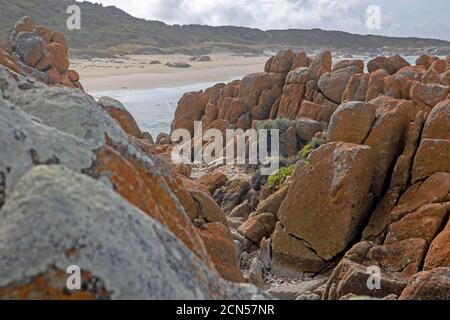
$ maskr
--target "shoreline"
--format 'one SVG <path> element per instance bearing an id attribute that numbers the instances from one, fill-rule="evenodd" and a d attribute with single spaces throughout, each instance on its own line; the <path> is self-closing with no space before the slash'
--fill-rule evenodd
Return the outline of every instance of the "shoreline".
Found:
<path id="1" fill-rule="evenodd" d="M 94 59 L 90 60 L 74 59 L 71 66 L 79 72 L 81 81 L 86 91 L 91 92 L 101 92 L 127 90 L 138 90 L 168 88 L 193 85 L 199 83 L 214 83 L 239 79 L 248 74 L 258 72 L 263 72 L 267 57 L 263 56 L 257 57 L 246 57 L 223 54 L 210 55 L 212 62 L 195 62 L 189 61 L 190 57 L 181 55 L 173 56 L 129 56 L 118 59 Z M 166 62 L 182 62 L 189 63 L 192 67 L 187 69 L 166 67 Z M 162 64 L 150 64 L 155 60 L 160 61 Z"/>

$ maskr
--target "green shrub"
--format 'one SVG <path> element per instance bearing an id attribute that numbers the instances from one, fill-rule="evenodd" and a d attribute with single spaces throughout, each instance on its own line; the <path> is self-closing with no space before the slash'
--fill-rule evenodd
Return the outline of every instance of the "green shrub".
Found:
<path id="1" fill-rule="evenodd" d="M 257 130 L 261 130 L 263 129 L 270 130 L 274 130 L 278 129 L 281 131 L 286 131 L 288 128 L 296 123 L 294 120 L 292 120 L 285 118 L 276 118 L 278 119 L 264 121 L 258 124 L 257 126 Z"/>
<path id="2" fill-rule="evenodd" d="M 279 169 L 279 170 L 268 178 L 268 182 L 270 187 L 274 188 L 279 186 L 283 184 L 286 180 L 287 178 L 293 174 L 295 169 L 295 165 L 290 165 L 290 166 Z"/>
<path id="3" fill-rule="evenodd" d="M 306 145 L 303 148 L 300 152 L 300 156 L 301 160 L 307 162 L 309 156 L 312 152 L 313 151 L 318 148 L 326 142 L 321 138 L 318 138 L 314 137 L 311 142 L 310 142 Z"/>

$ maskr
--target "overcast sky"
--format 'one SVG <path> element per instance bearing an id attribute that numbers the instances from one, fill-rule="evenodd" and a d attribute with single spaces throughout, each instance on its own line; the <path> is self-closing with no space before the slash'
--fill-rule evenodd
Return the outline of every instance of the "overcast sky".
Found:
<path id="1" fill-rule="evenodd" d="M 114 5 L 137 17 L 163 21 L 169 24 L 189 24 L 230 25 L 254 27 L 266 30 L 273 29 L 302 28 L 302 29 L 319 28 L 329 30 L 339 30 L 364 34 L 377 34 L 393 36 L 412 36 L 450 40 L 450 0 L 224 0 L 89 0 L 104 5 Z M 367 8 L 371 5 L 377 5 L 381 10 L 381 29 L 368 29 L 367 24 Z"/>

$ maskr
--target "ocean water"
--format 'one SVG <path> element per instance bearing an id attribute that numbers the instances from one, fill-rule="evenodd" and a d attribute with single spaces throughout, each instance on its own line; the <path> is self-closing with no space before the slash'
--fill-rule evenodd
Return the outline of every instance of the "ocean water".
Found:
<path id="1" fill-rule="evenodd" d="M 175 87 L 149 89 L 147 90 L 132 90 L 126 89 L 115 91 L 90 92 L 97 99 L 103 96 L 108 96 L 118 100 L 122 103 L 133 116 L 142 131 L 150 132 L 155 140 L 160 132 L 169 133 L 171 124 L 173 120 L 178 101 L 186 92 L 204 90 L 222 81 L 210 83 L 205 82 Z M 226 79 L 221 82 L 228 82 L 233 79 Z"/>
<path id="2" fill-rule="evenodd" d="M 98 99 L 102 96 L 108 96 L 121 101 L 134 117 L 142 131 L 146 131 L 151 133 L 155 140 L 160 132 L 169 133 L 171 123 L 172 123 L 177 103 L 184 93 L 194 91 L 203 90 L 220 82 L 226 83 L 234 79 L 229 79 L 211 83 L 206 82 L 174 87 L 160 88 L 144 90 L 134 90 L 126 89 L 115 91 L 91 92 L 94 97 Z M 414 66 L 416 57 L 408 56 L 404 58 Z M 364 59 L 366 66 L 369 59 L 362 57 L 354 57 L 354 59 Z"/>

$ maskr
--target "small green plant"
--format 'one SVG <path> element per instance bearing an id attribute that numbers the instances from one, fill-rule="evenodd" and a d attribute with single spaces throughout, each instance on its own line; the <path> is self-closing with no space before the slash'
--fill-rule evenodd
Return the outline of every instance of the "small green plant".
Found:
<path id="1" fill-rule="evenodd" d="M 287 167 L 281 168 L 275 173 L 268 178 L 268 182 L 270 187 L 275 188 L 281 185 L 285 182 L 287 178 L 293 174 L 295 169 L 295 165 L 294 164 Z"/>
<path id="2" fill-rule="evenodd" d="M 295 124 L 295 122 L 296 121 L 285 118 L 277 118 L 274 120 L 270 120 L 264 121 L 258 124 L 257 126 L 257 130 L 263 130 L 261 129 L 269 130 L 273 130 L 278 129 L 281 131 L 285 131 L 291 126 Z"/>
<path id="3" fill-rule="evenodd" d="M 302 150 L 300 152 L 300 156 L 301 160 L 307 162 L 309 156 L 312 152 L 313 151 L 318 148 L 325 143 L 324 139 L 314 137 L 308 144 L 304 146 Z"/>

